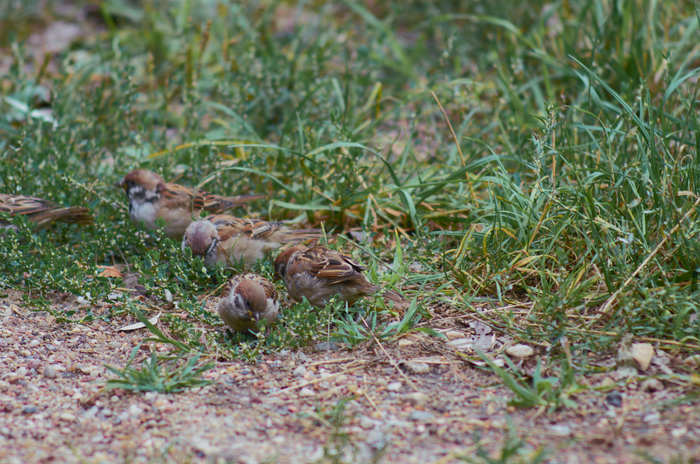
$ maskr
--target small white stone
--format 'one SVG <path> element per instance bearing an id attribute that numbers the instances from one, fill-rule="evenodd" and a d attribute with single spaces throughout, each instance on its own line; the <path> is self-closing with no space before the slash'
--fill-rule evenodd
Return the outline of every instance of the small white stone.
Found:
<path id="1" fill-rule="evenodd" d="M 472 339 L 464 337 L 466 338 L 457 338 L 449 341 L 448 344 L 454 348 L 461 351 L 466 351 L 471 349 L 472 345 Z"/>
<path id="2" fill-rule="evenodd" d="M 427 403 L 429 399 L 428 395 L 424 393 L 420 392 L 411 392 L 406 395 L 406 399 L 413 403 L 414 404 L 419 405 L 423 405 Z"/>
<path id="3" fill-rule="evenodd" d="M 465 334 L 463 332 L 454 330 L 447 330 L 444 334 L 447 338 L 449 340 L 453 340 L 463 338 L 465 338 Z"/>
<path id="4" fill-rule="evenodd" d="M 631 345 L 630 349 L 632 357 L 638 364 L 642 371 L 646 371 L 649 366 L 654 355 L 654 350 L 653 346 L 649 343 L 635 343 Z"/>
<path id="5" fill-rule="evenodd" d="M 390 391 L 395 391 L 393 392 L 399 391 L 402 387 L 402 383 L 398 381 L 394 382 L 392 382 L 387 385 L 387 390 Z"/>
<path id="6" fill-rule="evenodd" d="M 408 372 L 415 374 L 427 374 L 430 370 L 430 366 L 426 363 L 415 361 L 407 361 L 402 364 Z"/>
<path id="7" fill-rule="evenodd" d="M 655 378 L 648 378 L 642 382 L 640 387 L 642 391 L 649 392 L 659 391 L 663 390 L 663 383 L 659 380 Z"/>
<path id="8" fill-rule="evenodd" d="M 142 413 L 142 409 L 138 406 L 135 404 L 133 404 L 129 407 L 128 412 L 130 416 L 135 417 L 141 414 Z"/>
<path id="9" fill-rule="evenodd" d="M 679 438 L 687 434 L 687 428 L 685 427 L 679 427 L 681 428 L 677 428 L 671 431 L 671 435 L 675 438 Z"/>
<path id="10" fill-rule="evenodd" d="M 43 374 L 45 378 L 55 378 L 57 377 L 57 373 L 56 369 L 53 365 L 49 365 L 44 368 Z"/>
<path id="11" fill-rule="evenodd" d="M 562 424 L 555 424 L 551 426 L 550 425 L 550 430 L 554 435 L 562 437 L 569 436 L 571 433 L 571 429 L 569 426 Z"/>
<path id="12" fill-rule="evenodd" d="M 74 421 L 76 417 L 75 416 L 74 414 L 66 412 L 59 414 L 59 419 L 67 422 Z"/>
<path id="13" fill-rule="evenodd" d="M 527 345 L 523 344 L 518 344 L 511 346 L 506 349 L 506 353 L 511 356 L 518 358 L 526 358 L 532 356 L 534 352 L 533 348 Z"/>

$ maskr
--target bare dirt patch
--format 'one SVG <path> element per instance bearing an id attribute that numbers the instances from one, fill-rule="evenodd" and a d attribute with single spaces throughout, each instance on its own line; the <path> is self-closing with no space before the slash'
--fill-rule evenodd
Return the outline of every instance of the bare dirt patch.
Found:
<path id="1" fill-rule="evenodd" d="M 349 350 L 323 344 L 301 351 L 266 355 L 253 365 L 240 361 L 219 363 L 205 375 L 214 383 L 179 394 L 133 393 L 102 388 L 109 375 L 103 364 L 123 366 L 132 348 L 147 335 L 144 331 L 116 332 L 117 326 L 98 320 L 85 325 L 59 323 L 47 313 L 28 310 L 14 294 L 0 300 L 0 337 L 2 368 L 0 375 L 0 461 L 9 462 L 195 461 L 200 462 L 457 462 L 460 456 L 474 457 L 478 447 L 499 454 L 511 428 L 522 441 L 521 452 L 527 455 L 544 448 L 553 462 L 646 462 L 644 455 L 663 461 L 697 462 L 700 457 L 700 411 L 696 405 L 659 406 L 661 402 L 680 397 L 684 389 L 670 385 L 657 392 L 643 391 L 633 382 L 621 393 L 621 405 L 609 404 L 604 393 L 589 392 L 576 396 L 577 408 L 548 414 L 515 409 L 506 404 L 511 395 L 496 377 L 453 357 L 430 340 L 413 334 L 402 342 Z"/>

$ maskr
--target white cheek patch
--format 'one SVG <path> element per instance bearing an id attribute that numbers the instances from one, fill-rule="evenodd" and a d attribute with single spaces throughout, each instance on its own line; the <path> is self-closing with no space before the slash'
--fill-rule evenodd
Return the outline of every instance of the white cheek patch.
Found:
<path id="1" fill-rule="evenodd" d="M 145 201 L 148 202 L 153 202 L 157 200 L 158 200 L 160 195 L 156 192 L 152 191 L 146 191 L 145 194 Z"/>
<path id="2" fill-rule="evenodd" d="M 241 295 L 237 294 L 236 294 L 234 298 L 234 307 L 235 307 L 242 310 L 246 310 L 247 306 L 244 299 Z"/>
<path id="3" fill-rule="evenodd" d="M 130 209 L 129 207 L 130 216 L 134 221 L 143 222 L 152 227 L 154 226 L 156 215 L 156 209 L 153 203 L 159 198 L 159 194 L 157 192 L 145 190 L 142 186 L 135 185 L 129 189 Z"/>

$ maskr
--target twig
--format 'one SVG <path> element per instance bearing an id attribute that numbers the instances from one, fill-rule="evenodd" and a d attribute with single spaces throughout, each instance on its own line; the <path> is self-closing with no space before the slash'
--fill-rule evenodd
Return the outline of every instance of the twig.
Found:
<path id="1" fill-rule="evenodd" d="M 372 336 L 374 340 L 388 359 L 397 372 L 408 382 L 415 391 L 419 391 L 415 384 L 400 368 L 395 360 L 385 349 L 382 344 L 373 332 L 369 330 L 369 326 L 363 317 L 361 317 L 362 322 L 363 322 Z"/>
<path id="2" fill-rule="evenodd" d="M 693 205 L 670 231 L 657 245 L 654 249 L 628 278 L 608 299 L 601 308 L 594 320 L 598 319 L 604 315 L 608 314 L 613 304 L 622 291 L 627 287 L 648 263 L 660 250 L 666 242 L 680 227 L 683 222 L 690 217 L 700 203 L 700 195 Z"/>
<path id="3" fill-rule="evenodd" d="M 325 360 L 318 361 L 307 364 L 307 367 L 317 366 L 319 365 L 330 364 L 339 363 L 347 361 L 353 361 L 357 359 L 358 358 L 352 357 L 346 357 L 344 358 L 340 358 Z"/>
<path id="4" fill-rule="evenodd" d="M 452 136 L 461 160 L 461 163 L 464 168 L 465 165 L 465 158 L 461 149 L 458 139 L 447 114 L 445 110 L 434 91 L 430 90 L 432 95 L 439 107 L 446 121 Z"/>
<path id="5" fill-rule="evenodd" d="M 700 345 L 672 340 L 652 337 L 641 336 L 637 337 L 633 336 L 631 341 L 640 341 L 663 344 L 678 346 L 684 348 L 695 349 L 700 350 Z M 588 333 L 613 337 L 618 337 L 622 335 L 621 333 L 612 331 L 607 331 L 588 329 L 570 327 L 567 330 L 584 333 Z"/>
<path id="6" fill-rule="evenodd" d="M 383 414 L 381 410 L 379 409 L 377 405 L 371 398 L 367 393 L 366 391 L 363 391 L 363 395 L 370 404 L 374 409 L 376 411 L 381 415 L 379 416 L 383 416 Z"/>

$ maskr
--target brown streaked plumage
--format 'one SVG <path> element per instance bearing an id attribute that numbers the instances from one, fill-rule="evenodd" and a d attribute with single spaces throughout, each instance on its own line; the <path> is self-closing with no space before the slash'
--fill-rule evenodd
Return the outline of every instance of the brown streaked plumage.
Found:
<path id="1" fill-rule="evenodd" d="M 0 212 L 5 212 L 14 215 L 24 215 L 39 227 L 43 227 L 57 221 L 81 224 L 87 224 L 92 222 L 93 218 L 88 209 L 83 207 L 62 207 L 50 201 L 35 197 L 9 194 L 0 194 Z"/>
<path id="2" fill-rule="evenodd" d="M 135 222 L 141 222 L 151 229 L 157 228 L 156 220 L 161 219 L 165 224 L 165 230 L 167 235 L 173 238 L 180 238 L 190 223 L 204 211 L 215 213 L 221 212 L 263 197 L 262 195 L 249 195 L 230 197 L 215 195 L 202 191 L 197 191 L 179 184 L 165 182 L 162 177 L 152 171 L 137 169 L 128 173 L 119 184 L 126 192 L 129 202 L 129 211 L 131 219 Z"/>
<path id="3" fill-rule="evenodd" d="M 248 266 L 264 258 L 267 253 L 286 244 L 294 244 L 309 240 L 318 240 L 321 236 L 321 231 L 317 229 L 292 229 L 279 222 L 269 222 L 257 219 L 243 218 L 223 214 L 212 215 L 189 225 L 183 237 L 182 248 L 190 247 L 194 255 L 203 256 L 206 264 L 211 267 L 220 264 L 234 264 L 241 262 Z"/>
<path id="4" fill-rule="evenodd" d="M 241 332 L 256 329 L 261 321 L 271 323 L 275 321 L 279 312 L 279 304 L 274 285 L 266 279 L 256 274 L 245 274 L 231 279 L 228 294 L 219 302 L 218 312 L 223 321 L 233 330 Z"/>
<path id="5" fill-rule="evenodd" d="M 312 305 L 319 307 L 326 305 L 332 296 L 337 295 L 350 304 L 362 297 L 376 293 L 380 288 L 369 282 L 362 273 L 365 268 L 355 262 L 351 258 L 333 250 L 320 246 L 316 246 L 309 248 L 302 246 L 295 246 L 281 252 L 275 260 L 275 273 L 284 280 L 290 296 L 293 300 L 299 301 L 305 296 Z"/>

